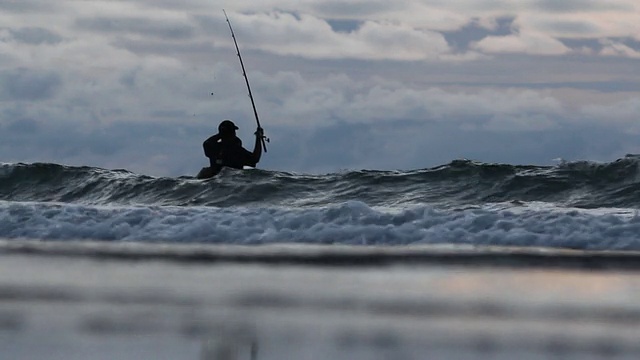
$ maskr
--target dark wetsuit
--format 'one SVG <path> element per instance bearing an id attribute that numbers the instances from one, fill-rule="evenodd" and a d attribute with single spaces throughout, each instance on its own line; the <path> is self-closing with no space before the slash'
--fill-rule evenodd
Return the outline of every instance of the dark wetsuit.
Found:
<path id="1" fill-rule="evenodd" d="M 230 140 L 226 140 L 222 141 L 219 135 L 214 135 L 205 141 L 203 144 L 205 154 L 210 160 L 210 166 L 216 173 L 224 166 L 239 169 L 241 169 L 245 166 L 255 167 L 260 158 L 256 159 L 255 154 L 242 147 L 242 141 L 236 137 Z"/>

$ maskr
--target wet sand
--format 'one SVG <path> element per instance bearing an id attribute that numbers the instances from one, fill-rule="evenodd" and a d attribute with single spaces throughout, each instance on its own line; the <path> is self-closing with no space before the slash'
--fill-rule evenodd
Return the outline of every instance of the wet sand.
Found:
<path id="1" fill-rule="evenodd" d="M 637 253 L 596 253 L 535 249 L 419 247 L 403 248 L 373 248 L 286 246 L 244 247 L 186 246 L 92 243 L 49 243 L 9 240 L 0 242 L 0 354 L 8 359 L 480 359 L 637 359 L 640 355 L 640 260 Z"/>

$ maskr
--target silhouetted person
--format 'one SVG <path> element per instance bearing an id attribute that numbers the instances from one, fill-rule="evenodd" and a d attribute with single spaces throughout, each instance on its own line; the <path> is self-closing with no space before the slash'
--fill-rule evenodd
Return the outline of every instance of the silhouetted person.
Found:
<path id="1" fill-rule="evenodd" d="M 197 176 L 199 178 L 208 178 L 216 175 L 224 166 L 239 169 L 243 169 L 244 166 L 255 167 L 260 160 L 262 153 L 262 146 L 261 141 L 263 137 L 263 129 L 258 127 L 255 133 L 256 137 L 253 152 L 248 151 L 242 147 L 242 142 L 236 135 L 237 126 L 230 120 L 223 120 L 218 127 L 218 133 L 208 138 L 203 144 L 204 152 L 210 161 L 210 167 L 202 169 Z"/>

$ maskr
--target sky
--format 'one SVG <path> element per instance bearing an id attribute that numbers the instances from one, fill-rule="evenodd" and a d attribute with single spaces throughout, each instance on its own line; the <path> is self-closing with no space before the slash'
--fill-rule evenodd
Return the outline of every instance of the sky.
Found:
<path id="1" fill-rule="evenodd" d="M 0 0 L 0 162 L 48 162 L 128 170 L 154 176 L 194 175 L 207 163 L 201 143 L 216 132 L 220 120 L 233 119 L 246 148 L 252 151 L 255 120 L 240 66 L 222 8 L 228 13 L 238 41 L 262 126 L 270 140 L 259 168 L 300 173 L 323 173 L 365 169 L 400 170 L 428 168 L 464 158 L 491 163 L 550 165 L 559 159 L 609 161 L 640 151 L 640 3 L 636 0 L 350 0 L 236 0 L 227 2 L 215 0 L 55 0 Z"/>

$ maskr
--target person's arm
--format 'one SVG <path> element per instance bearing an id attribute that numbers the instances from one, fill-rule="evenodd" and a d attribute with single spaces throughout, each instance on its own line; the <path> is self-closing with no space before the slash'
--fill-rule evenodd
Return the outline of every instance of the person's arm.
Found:
<path id="1" fill-rule="evenodd" d="M 262 128 L 258 127 L 255 133 L 256 137 L 253 152 L 249 153 L 248 160 L 246 165 L 249 166 L 255 167 L 261 158 L 262 152 L 262 140 L 264 132 Z"/>

